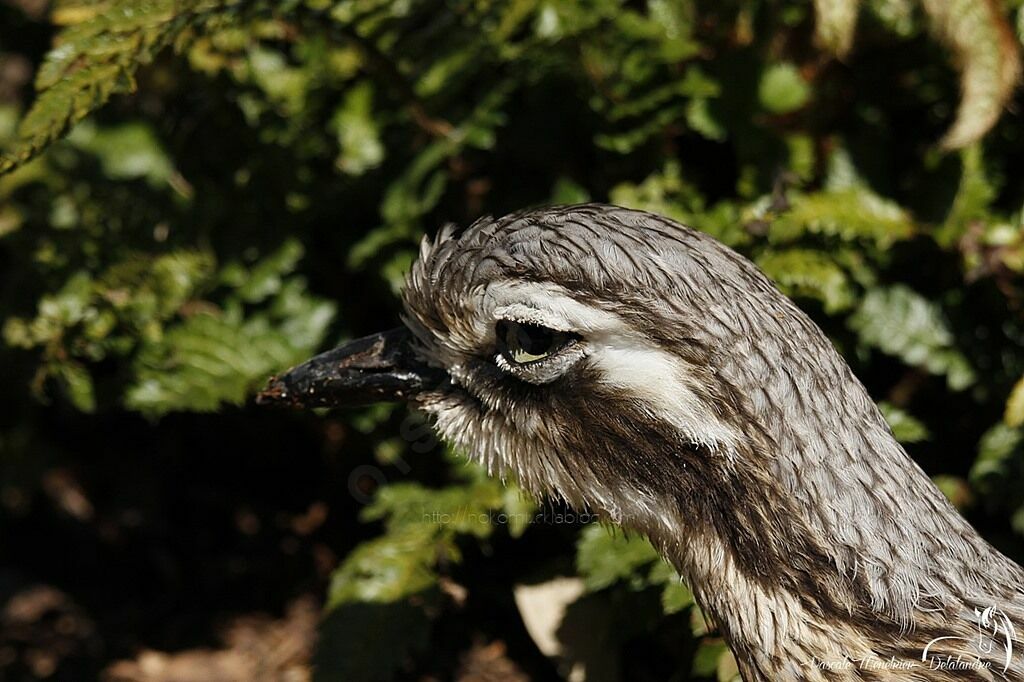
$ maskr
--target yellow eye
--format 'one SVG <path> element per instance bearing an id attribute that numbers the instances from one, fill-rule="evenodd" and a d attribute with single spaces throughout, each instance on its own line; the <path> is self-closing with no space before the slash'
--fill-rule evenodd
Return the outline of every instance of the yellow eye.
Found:
<path id="1" fill-rule="evenodd" d="M 540 361 L 556 353 L 576 340 L 577 336 L 571 333 L 558 331 L 532 324 L 500 320 L 495 327 L 499 350 L 511 364 L 522 365 Z"/>

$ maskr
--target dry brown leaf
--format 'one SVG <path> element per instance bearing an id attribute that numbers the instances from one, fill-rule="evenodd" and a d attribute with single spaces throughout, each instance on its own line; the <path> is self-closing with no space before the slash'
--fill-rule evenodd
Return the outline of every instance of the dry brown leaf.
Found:
<path id="1" fill-rule="evenodd" d="M 963 148 L 981 139 L 997 122 L 1019 79 L 1021 70 L 1019 46 L 1008 23 L 1005 10 L 1000 0 L 920 0 L 939 40 L 954 52 L 960 74 L 962 94 L 955 121 L 940 143 L 941 147 L 948 150 Z M 860 0 L 814 0 L 816 15 L 816 39 L 822 46 L 842 58 L 849 52 L 854 37 Z"/>
<path id="2" fill-rule="evenodd" d="M 995 125 L 1012 93 L 1020 75 L 1021 66 L 1018 44 L 1007 21 L 1005 10 L 997 0 L 922 0 L 922 4 L 931 21 L 937 37 L 955 53 L 960 72 L 962 96 L 955 121 L 940 143 L 942 148 L 949 150 L 965 147 L 980 139 Z"/>
<path id="3" fill-rule="evenodd" d="M 319 610 L 312 598 L 302 597 L 292 603 L 283 619 L 275 620 L 263 615 L 242 616 L 234 620 L 223 634 L 224 647 L 219 649 L 195 649 L 170 653 L 147 650 L 142 652 L 133 660 L 118 661 L 107 668 L 102 678 L 108 682 L 309 682 L 311 675 L 310 659 L 316 632 Z"/>
<path id="4" fill-rule="evenodd" d="M 841 58 L 849 52 L 854 36 L 859 8 L 860 0 L 814 0 L 816 16 L 816 37 L 819 44 Z"/>

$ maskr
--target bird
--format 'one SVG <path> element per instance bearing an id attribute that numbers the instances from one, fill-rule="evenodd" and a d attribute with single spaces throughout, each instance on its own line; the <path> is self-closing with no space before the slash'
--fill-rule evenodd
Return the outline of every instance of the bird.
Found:
<path id="1" fill-rule="evenodd" d="M 749 260 L 705 233 L 656 214 L 603 203 L 528 209 L 498 218 L 483 217 L 464 229 L 449 225 L 425 239 L 405 281 L 401 327 L 334 348 L 270 380 L 260 402 L 304 407 L 353 405 L 386 400 L 408 401 L 431 417 L 436 433 L 496 476 L 514 480 L 532 494 L 562 501 L 646 536 L 689 585 L 705 617 L 721 631 L 746 682 L 881 680 L 1024 680 L 1024 570 L 985 541 L 954 508 L 897 441 L 875 403 L 823 331 Z"/>

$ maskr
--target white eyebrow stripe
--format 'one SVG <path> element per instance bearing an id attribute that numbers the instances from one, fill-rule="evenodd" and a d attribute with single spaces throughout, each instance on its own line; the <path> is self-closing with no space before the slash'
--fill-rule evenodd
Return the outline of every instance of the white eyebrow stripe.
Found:
<path id="1" fill-rule="evenodd" d="M 674 425 L 685 439 L 730 455 L 736 452 L 741 437 L 732 425 L 721 420 L 691 387 L 695 384 L 686 362 L 661 348 L 614 313 L 596 308 L 572 298 L 568 291 L 559 285 L 508 281 L 488 284 L 479 326 L 487 329 L 497 319 L 513 319 L 580 334 L 588 346 L 587 359 L 597 370 L 602 384 L 619 389 L 636 400 L 651 416 Z"/>
<path id="2" fill-rule="evenodd" d="M 566 324 L 560 319 L 553 319 L 551 315 L 546 315 L 541 311 L 531 306 L 518 303 L 512 304 L 495 308 L 493 316 L 497 319 L 508 320 L 516 322 L 533 324 L 564 332 L 574 331 Z"/>
<path id="3" fill-rule="evenodd" d="M 616 329 L 625 332 L 629 329 L 617 315 L 585 304 L 573 298 L 568 290 L 558 285 L 547 283 L 534 283 L 506 280 L 492 283 L 485 288 L 485 299 L 492 303 L 493 316 L 500 317 L 500 313 L 508 314 L 529 315 L 534 319 L 524 320 L 562 331 L 574 331 L 581 334 L 591 331 Z"/>

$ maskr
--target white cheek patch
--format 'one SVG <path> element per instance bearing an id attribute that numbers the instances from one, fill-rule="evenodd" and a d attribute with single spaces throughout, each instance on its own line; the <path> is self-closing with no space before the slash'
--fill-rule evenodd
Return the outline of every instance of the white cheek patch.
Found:
<path id="1" fill-rule="evenodd" d="M 643 339 L 616 337 L 595 340 L 590 343 L 589 361 L 597 369 L 601 383 L 611 386 L 636 399 L 652 417 L 672 424 L 688 440 L 717 451 L 722 450 L 728 455 L 735 454 L 740 438 L 732 426 L 720 420 L 710 407 L 704 403 L 690 387 L 684 362 L 668 353 L 650 345 Z"/>

